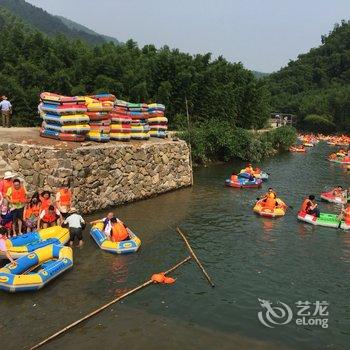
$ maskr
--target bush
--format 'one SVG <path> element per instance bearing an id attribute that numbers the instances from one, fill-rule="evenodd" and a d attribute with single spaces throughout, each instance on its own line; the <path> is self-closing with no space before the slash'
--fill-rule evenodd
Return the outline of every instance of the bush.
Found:
<path id="1" fill-rule="evenodd" d="M 191 141 L 193 159 L 195 163 L 203 164 L 209 161 L 228 161 L 237 158 L 249 161 L 259 161 L 264 157 L 273 155 L 278 150 L 287 150 L 296 140 L 297 134 L 295 129 L 291 127 L 282 127 L 269 132 L 259 133 L 253 133 L 247 130 L 235 127 L 226 122 L 214 119 L 193 126 L 189 133 L 188 131 L 179 133 L 180 137 L 184 138 L 187 142 Z"/>

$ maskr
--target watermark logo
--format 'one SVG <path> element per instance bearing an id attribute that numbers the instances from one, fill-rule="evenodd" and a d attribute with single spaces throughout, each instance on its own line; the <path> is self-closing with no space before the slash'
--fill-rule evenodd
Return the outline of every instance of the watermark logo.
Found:
<path id="1" fill-rule="evenodd" d="M 261 323 L 265 326 L 273 329 L 275 325 L 284 325 L 290 323 L 293 317 L 293 313 L 291 308 L 286 304 L 280 301 L 277 302 L 278 306 L 273 306 L 271 302 L 267 300 L 259 299 L 261 307 L 265 310 L 258 312 L 258 317 Z"/>
<path id="2" fill-rule="evenodd" d="M 323 328 L 328 328 L 328 318 L 329 314 L 328 310 L 329 304 L 327 301 L 317 301 L 313 302 L 307 301 L 297 301 L 294 306 L 294 313 L 292 307 L 278 300 L 275 306 L 271 301 L 265 300 L 259 298 L 258 300 L 262 309 L 263 310 L 258 312 L 258 318 L 261 323 L 268 328 L 272 328 L 290 323 L 294 319 L 295 325 L 306 326 L 319 326 Z"/>

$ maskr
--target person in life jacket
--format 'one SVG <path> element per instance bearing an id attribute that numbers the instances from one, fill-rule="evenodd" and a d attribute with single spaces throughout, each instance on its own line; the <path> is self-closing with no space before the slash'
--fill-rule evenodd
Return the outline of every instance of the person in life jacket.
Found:
<path id="1" fill-rule="evenodd" d="M 245 169 L 245 172 L 251 174 L 255 173 L 254 172 L 254 170 L 251 163 L 247 164 L 247 165 Z"/>
<path id="2" fill-rule="evenodd" d="M 238 181 L 238 177 L 236 173 L 232 173 L 230 179 L 231 182 L 237 182 Z"/>
<path id="3" fill-rule="evenodd" d="M 24 208 L 27 202 L 27 194 L 26 190 L 19 179 L 13 179 L 13 185 L 7 191 L 6 196 L 9 201 L 12 212 L 13 218 L 13 226 L 12 224 L 13 236 L 17 237 L 16 226 L 18 227 L 18 234 L 20 235 L 22 234 L 23 218 Z"/>
<path id="4" fill-rule="evenodd" d="M 24 221 L 27 228 L 27 232 L 32 232 L 33 230 L 37 228 L 37 224 L 39 219 L 39 217 L 41 210 L 41 203 L 39 197 L 39 195 L 36 191 L 32 197 L 30 201 L 27 205 L 24 210 Z"/>
<path id="5" fill-rule="evenodd" d="M 2 180 L 0 180 L 0 191 L 3 197 L 5 197 L 8 190 L 13 184 L 13 178 L 16 176 L 10 171 L 6 171 Z"/>
<path id="6" fill-rule="evenodd" d="M 52 205 L 50 205 L 48 209 L 46 209 L 42 210 L 39 216 L 37 227 L 38 231 L 42 225 L 42 228 L 46 228 L 58 225 L 62 222 L 62 216 L 58 209 L 56 208 Z"/>
<path id="7" fill-rule="evenodd" d="M 122 221 L 116 218 L 111 218 L 112 228 L 111 241 L 115 242 L 119 242 L 123 241 L 128 240 L 130 239 L 127 227 Z"/>
<path id="8" fill-rule="evenodd" d="M 320 211 L 318 207 L 318 205 L 315 201 L 315 197 L 314 195 L 310 195 L 309 197 L 304 200 L 300 209 L 300 212 L 304 213 L 318 217 L 320 216 Z"/>
<path id="9" fill-rule="evenodd" d="M 11 263 L 15 264 L 15 262 L 14 260 L 8 251 L 6 246 L 7 232 L 6 228 L 2 227 L 0 227 L 0 251 L 3 252 L 7 259 L 10 260 Z"/>
<path id="10" fill-rule="evenodd" d="M 338 187 L 334 188 L 332 192 L 335 197 L 338 197 L 343 198 L 344 194 L 344 190 L 342 186 L 336 186 Z"/>
<path id="11" fill-rule="evenodd" d="M 350 225 L 350 204 L 348 204 L 342 208 L 341 216 L 343 220 L 344 220 L 346 225 Z"/>
<path id="12" fill-rule="evenodd" d="M 46 190 L 42 192 L 39 198 L 41 203 L 41 210 L 46 210 L 50 207 L 49 206 L 53 205 L 53 203 L 51 197 L 51 192 Z"/>
<path id="13" fill-rule="evenodd" d="M 12 225 L 13 217 L 12 212 L 9 207 L 8 200 L 6 199 L 4 199 L 2 204 L 0 208 L 0 225 L 6 229 L 7 231 L 7 237 L 12 230 Z"/>
<path id="14" fill-rule="evenodd" d="M 274 192 L 273 188 L 268 188 L 268 191 L 264 196 L 262 200 L 264 202 L 265 202 L 270 198 L 275 200 L 277 199 L 277 195 L 275 191 Z"/>
<path id="15" fill-rule="evenodd" d="M 58 209 L 61 213 L 64 218 L 68 216 L 72 203 L 72 193 L 69 187 L 70 187 L 70 183 L 69 182 L 65 184 L 65 186 L 58 190 L 56 194 L 56 204 Z"/>

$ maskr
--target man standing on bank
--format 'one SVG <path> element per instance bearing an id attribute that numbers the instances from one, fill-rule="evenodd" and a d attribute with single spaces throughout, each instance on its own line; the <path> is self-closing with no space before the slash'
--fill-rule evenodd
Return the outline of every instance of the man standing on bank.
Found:
<path id="1" fill-rule="evenodd" d="M 12 106 L 10 102 L 8 100 L 6 96 L 2 96 L 2 100 L 0 103 L 0 109 L 2 116 L 2 126 L 5 127 L 10 128 L 10 118 L 12 114 Z"/>

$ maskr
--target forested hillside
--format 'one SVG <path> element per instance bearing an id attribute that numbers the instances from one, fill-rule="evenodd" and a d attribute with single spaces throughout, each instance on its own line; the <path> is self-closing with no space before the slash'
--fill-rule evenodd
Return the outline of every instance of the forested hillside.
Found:
<path id="1" fill-rule="evenodd" d="M 71 29 L 77 30 L 80 31 L 90 34 L 100 36 L 107 42 L 113 42 L 116 44 L 120 44 L 120 42 L 116 39 L 112 37 L 105 35 L 99 34 L 92 30 L 82 25 L 64 17 L 60 16 L 55 16 L 59 19 L 68 27 Z"/>
<path id="2" fill-rule="evenodd" d="M 70 21 L 70 25 L 68 25 L 62 21 L 59 17 L 54 16 L 41 9 L 30 4 L 23 0 L 0 0 L 0 6 L 6 9 L 15 15 L 21 18 L 21 19 L 46 35 L 53 37 L 59 34 L 63 34 L 69 38 L 83 40 L 91 44 L 99 44 L 110 40 L 109 38 L 85 29 L 82 27 L 74 26 L 74 22 Z"/>
<path id="3" fill-rule="evenodd" d="M 269 76 L 267 80 L 272 97 L 272 105 L 275 111 L 297 114 L 299 118 L 299 126 L 313 130 L 317 129 L 327 131 L 337 130 L 342 131 L 350 131 L 350 23 L 344 21 L 339 25 L 335 25 L 334 29 L 326 36 L 322 36 L 322 44 L 317 48 L 312 49 L 306 54 L 300 55 L 296 61 L 291 61 L 288 66 Z"/>
<path id="4" fill-rule="evenodd" d="M 172 124 L 183 119 L 175 115 L 185 113 L 185 95 L 187 97 L 194 122 L 202 121 L 215 118 L 219 124 L 224 121 L 231 125 L 249 128 L 263 126 L 269 115 L 268 94 L 262 82 L 255 79 L 252 73 L 239 64 L 230 63 L 221 57 L 212 61 L 210 54 L 192 56 L 175 49 L 171 50 L 167 47 L 158 50 L 152 45 L 140 48 L 132 40 L 121 46 L 110 43 L 92 47 L 81 41 L 71 41 L 62 36 L 50 38 L 32 29 L 4 10 L 0 10 L 0 84 L 0 93 L 6 93 L 14 105 L 15 120 L 17 124 L 28 125 L 38 124 L 39 120 L 35 117 L 39 93 L 44 90 L 57 92 L 62 94 L 73 95 L 107 91 L 115 94 L 120 98 L 133 101 L 157 102 L 164 103 L 167 107 L 167 114 Z"/>

